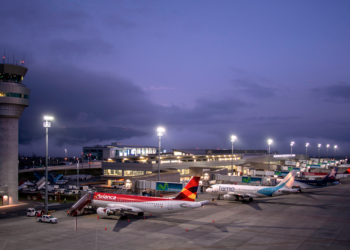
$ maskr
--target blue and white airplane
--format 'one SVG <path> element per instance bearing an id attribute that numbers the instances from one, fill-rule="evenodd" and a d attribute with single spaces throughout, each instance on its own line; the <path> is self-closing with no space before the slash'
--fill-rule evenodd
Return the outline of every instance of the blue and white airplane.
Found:
<path id="1" fill-rule="evenodd" d="M 338 185 L 341 183 L 338 181 L 336 181 L 337 171 L 338 173 L 338 167 L 334 167 L 323 179 L 319 180 L 307 180 L 299 179 L 294 181 L 293 187 L 299 188 L 301 192 L 301 189 L 311 189 L 323 187 L 326 187 L 334 185 Z"/>
<path id="2" fill-rule="evenodd" d="M 245 202 L 245 198 L 249 198 L 249 201 L 253 201 L 253 198 L 257 198 L 277 196 L 287 194 L 293 193 L 297 193 L 300 191 L 297 189 L 292 189 L 293 185 L 296 174 L 295 170 L 289 173 L 285 177 L 278 185 L 273 187 L 265 186 L 236 185 L 228 184 L 216 184 L 211 186 L 210 188 L 206 189 L 206 192 L 215 194 L 219 195 L 217 199 L 220 199 L 220 195 L 223 195 L 224 199 L 230 200 L 234 200 L 238 201 L 241 197 L 241 201 Z"/>

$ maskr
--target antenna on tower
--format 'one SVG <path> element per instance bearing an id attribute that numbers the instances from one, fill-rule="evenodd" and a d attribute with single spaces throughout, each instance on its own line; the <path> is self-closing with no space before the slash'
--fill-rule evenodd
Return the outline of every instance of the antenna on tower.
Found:
<path id="1" fill-rule="evenodd" d="M 5 51 L 4 49 L 3 62 L 5 65 Z"/>
<path id="2" fill-rule="evenodd" d="M 25 55 L 24 53 L 23 61 L 22 62 L 24 67 L 25 63 Z"/>

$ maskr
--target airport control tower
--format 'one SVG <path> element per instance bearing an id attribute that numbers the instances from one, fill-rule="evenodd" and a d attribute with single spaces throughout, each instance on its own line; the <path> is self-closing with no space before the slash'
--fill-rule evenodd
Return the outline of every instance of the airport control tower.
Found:
<path id="1" fill-rule="evenodd" d="M 0 202 L 4 205 L 18 204 L 18 135 L 19 125 L 18 120 L 25 108 L 29 106 L 29 100 L 30 90 L 26 86 L 22 84 L 23 79 L 26 74 L 28 69 L 22 66 L 9 64 L 0 64 Z"/>

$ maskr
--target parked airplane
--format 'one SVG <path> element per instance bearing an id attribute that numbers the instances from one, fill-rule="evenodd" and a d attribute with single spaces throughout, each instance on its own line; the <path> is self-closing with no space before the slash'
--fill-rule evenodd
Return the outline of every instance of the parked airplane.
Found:
<path id="1" fill-rule="evenodd" d="M 253 201 L 253 198 L 257 198 L 269 196 L 274 196 L 298 192 L 298 190 L 292 188 L 296 173 L 295 169 L 289 173 L 278 185 L 273 187 L 263 186 L 236 185 L 226 184 L 217 184 L 212 186 L 205 191 L 209 193 L 218 194 L 218 199 L 220 199 L 220 195 L 223 195 L 224 199 L 232 200 L 233 199 L 237 201 L 241 198 L 243 202 L 245 202 L 245 198 L 249 198 L 249 201 Z"/>
<path id="2" fill-rule="evenodd" d="M 338 167 L 334 167 L 323 179 L 319 180 L 305 180 L 301 179 L 295 180 L 293 186 L 298 188 L 301 189 L 305 189 L 316 188 L 321 186 L 338 185 L 339 183 L 340 182 L 336 181 L 337 171 L 338 173 Z"/>
<path id="3" fill-rule="evenodd" d="M 121 215 L 121 219 L 127 219 L 125 212 L 131 212 L 138 213 L 138 215 L 142 216 L 144 212 L 155 213 L 167 213 L 181 211 L 185 209 L 196 208 L 201 207 L 210 201 L 195 202 L 200 177 L 193 177 L 181 192 L 174 198 L 169 198 L 147 197 L 142 196 L 128 195 L 105 193 L 100 193 L 98 192 L 94 193 L 93 198 L 91 202 L 91 206 L 98 207 L 97 214 L 101 217 L 105 217 L 110 215 L 114 215 L 119 211 Z"/>

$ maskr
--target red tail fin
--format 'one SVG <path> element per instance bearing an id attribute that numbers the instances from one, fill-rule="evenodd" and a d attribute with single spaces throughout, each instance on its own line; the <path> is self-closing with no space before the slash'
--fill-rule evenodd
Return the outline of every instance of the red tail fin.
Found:
<path id="1" fill-rule="evenodd" d="M 200 177 L 192 177 L 192 178 L 189 182 L 183 189 L 174 199 L 175 200 L 176 200 L 195 201 L 197 193 Z"/>

